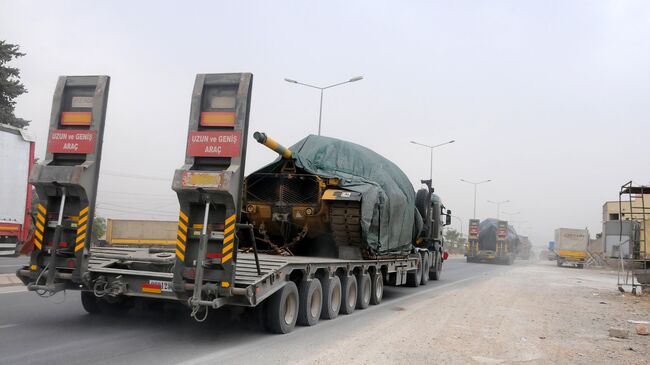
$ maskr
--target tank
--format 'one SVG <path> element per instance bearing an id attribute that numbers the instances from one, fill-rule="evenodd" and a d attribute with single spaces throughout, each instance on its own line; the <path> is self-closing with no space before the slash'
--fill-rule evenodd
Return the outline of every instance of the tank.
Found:
<path id="1" fill-rule="evenodd" d="M 444 223 L 440 224 L 442 205 L 439 198 L 432 194 L 433 189 L 423 189 L 424 193 L 418 193 L 421 209 L 416 208 L 416 194 L 407 176 L 392 162 L 367 148 L 350 142 L 328 137 L 309 135 L 288 149 L 263 133 L 257 132 L 253 135 L 257 141 L 278 153 L 280 157 L 268 165 L 252 173 L 245 179 L 244 210 L 248 222 L 254 225 L 258 248 L 264 252 L 286 255 L 294 255 L 359 259 L 405 256 L 412 252 L 414 245 L 424 244 L 426 237 L 438 237 Z M 427 213 L 430 221 L 438 222 L 438 228 L 423 229 L 423 222 L 427 222 Z"/>

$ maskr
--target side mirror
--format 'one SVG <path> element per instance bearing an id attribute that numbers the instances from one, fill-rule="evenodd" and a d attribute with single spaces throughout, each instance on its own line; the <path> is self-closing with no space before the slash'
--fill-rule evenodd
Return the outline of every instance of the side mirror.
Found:
<path id="1" fill-rule="evenodd" d="M 452 215 L 452 214 L 451 210 L 447 210 L 446 213 L 446 218 L 445 225 L 451 225 Z"/>

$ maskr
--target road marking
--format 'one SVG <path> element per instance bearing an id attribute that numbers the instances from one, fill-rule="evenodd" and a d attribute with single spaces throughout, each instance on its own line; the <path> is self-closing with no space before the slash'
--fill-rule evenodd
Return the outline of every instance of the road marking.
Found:
<path id="1" fill-rule="evenodd" d="M 27 292 L 27 288 L 23 286 L 12 286 L 8 287 L 3 287 L 5 288 L 0 287 L 0 294 L 5 294 L 18 293 Z"/>
<path id="2" fill-rule="evenodd" d="M 0 264 L 0 268 L 11 267 L 21 267 L 25 265 L 26 264 L 22 264 L 18 263 L 19 264 Z"/>
<path id="3" fill-rule="evenodd" d="M 18 326 L 18 324 L 6 324 L 4 325 L 0 325 L 0 329 L 10 328 L 13 327 Z"/>

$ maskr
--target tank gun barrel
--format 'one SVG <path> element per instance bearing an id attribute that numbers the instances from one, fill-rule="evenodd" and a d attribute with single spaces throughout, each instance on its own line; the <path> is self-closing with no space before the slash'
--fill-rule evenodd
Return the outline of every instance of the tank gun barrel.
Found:
<path id="1" fill-rule="evenodd" d="M 294 156 L 291 150 L 283 146 L 273 139 L 269 137 L 263 132 L 255 132 L 253 136 L 256 141 L 279 154 L 281 156 L 286 159 L 290 159 Z"/>

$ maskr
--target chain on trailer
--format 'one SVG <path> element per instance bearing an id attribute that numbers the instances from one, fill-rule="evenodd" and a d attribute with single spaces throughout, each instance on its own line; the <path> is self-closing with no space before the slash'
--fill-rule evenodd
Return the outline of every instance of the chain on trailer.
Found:
<path id="1" fill-rule="evenodd" d="M 179 297 L 185 295 L 186 284 L 193 284 L 193 294 L 187 299 L 192 311 L 192 316 L 198 320 L 197 313 L 203 306 L 207 317 L 207 307 L 218 307 L 223 298 L 231 296 L 235 278 L 235 264 L 237 260 L 238 240 L 236 233 L 239 228 L 246 228 L 250 231 L 252 227 L 238 225 L 241 208 L 241 198 L 253 76 L 249 72 L 228 74 L 197 74 L 193 92 L 189 124 L 185 164 L 175 172 L 172 187 L 178 196 L 180 208 L 176 246 L 176 263 L 174 268 L 173 287 Z"/>
<path id="2" fill-rule="evenodd" d="M 61 76 L 58 81 L 53 100 L 45 161 L 35 165 L 29 180 L 35 188 L 39 197 L 34 235 L 34 250 L 31 254 L 28 289 L 43 295 L 50 295 L 67 288 L 78 288 L 83 280 L 91 234 L 101 156 L 106 108 L 110 81 L 109 76 Z"/>

